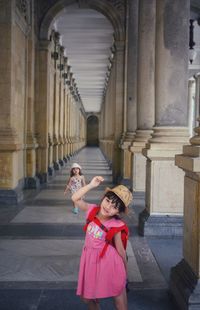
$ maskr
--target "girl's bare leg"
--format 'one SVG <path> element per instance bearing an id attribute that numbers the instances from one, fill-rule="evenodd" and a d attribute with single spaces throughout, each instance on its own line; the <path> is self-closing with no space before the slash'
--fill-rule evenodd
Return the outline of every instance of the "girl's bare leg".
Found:
<path id="1" fill-rule="evenodd" d="M 88 310 L 100 310 L 100 308 L 99 303 L 95 300 L 90 300 L 88 304 Z"/>
<path id="2" fill-rule="evenodd" d="M 118 296 L 114 297 L 115 306 L 117 310 L 126 310 L 128 309 L 127 300 L 126 289 L 124 289 L 122 293 Z"/>
<path id="3" fill-rule="evenodd" d="M 100 306 L 98 301 L 96 300 L 91 300 L 93 299 L 89 300 L 84 298 L 81 299 L 88 305 L 88 310 L 100 310 Z"/>

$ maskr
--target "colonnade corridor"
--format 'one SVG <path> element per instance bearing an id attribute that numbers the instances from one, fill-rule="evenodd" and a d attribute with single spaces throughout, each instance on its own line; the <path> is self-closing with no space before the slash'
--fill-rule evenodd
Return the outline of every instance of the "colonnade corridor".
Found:
<path id="1" fill-rule="evenodd" d="M 63 194 L 66 180 L 69 176 L 70 167 L 73 162 L 78 162 L 81 166 L 87 182 L 95 175 L 102 175 L 106 180 L 100 187 L 89 192 L 86 197 L 88 201 L 97 202 L 102 195 L 105 186 L 112 186 L 112 173 L 99 148 L 84 148 L 69 161 L 64 168 L 53 177 L 43 189 L 27 192 L 25 200 L 19 206 L 1 206 L 0 211 L 0 310 L 45 310 L 88 309 L 76 295 L 76 289 L 79 261 L 84 238 L 84 234 L 82 228 L 85 221 L 83 211 L 76 215 L 72 213 L 72 204 L 69 193 L 65 198 Z M 126 219 L 130 228 L 130 235 L 127 253 L 129 258 L 128 265 L 128 276 L 130 283 L 129 287 L 128 300 L 129 309 L 139 310 L 169 310 L 178 309 L 172 302 L 168 292 L 169 269 L 181 259 L 181 239 L 148 239 L 138 236 L 137 229 L 137 216 L 144 206 L 144 201 L 135 199 L 129 215 Z M 101 309 L 111 310 L 115 308 L 111 299 L 103 299 L 101 303 Z"/>

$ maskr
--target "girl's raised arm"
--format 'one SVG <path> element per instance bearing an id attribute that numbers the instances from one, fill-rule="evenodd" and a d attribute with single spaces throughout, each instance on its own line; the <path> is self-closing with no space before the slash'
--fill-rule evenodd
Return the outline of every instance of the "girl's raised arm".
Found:
<path id="1" fill-rule="evenodd" d="M 97 176 L 93 178 L 90 183 L 84 186 L 74 193 L 71 198 L 75 205 L 76 204 L 81 210 L 86 211 L 87 211 L 88 207 L 88 203 L 81 199 L 87 192 L 93 188 L 97 187 L 100 183 L 104 181 L 104 180 L 101 176 Z"/>

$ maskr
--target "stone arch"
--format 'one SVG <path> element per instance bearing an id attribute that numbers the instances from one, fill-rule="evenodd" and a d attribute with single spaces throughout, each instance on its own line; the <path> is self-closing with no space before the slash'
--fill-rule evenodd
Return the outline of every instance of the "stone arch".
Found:
<path id="1" fill-rule="evenodd" d="M 89 1 L 84 1 L 84 7 L 86 7 L 89 9 L 93 9 L 98 11 L 104 15 L 110 21 L 113 26 L 115 39 L 117 41 L 123 41 L 125 38 L 125 32 L 123 24 L 123 18 L 116 7 L 107 1 L 103 2 L 99 0 L 87 0 Z M 50 26 L 55 16 L 67 6 L 77 3 L 77 1 L 75 0 L 59 0 L 49 8 L 41 22 L 40 31 L 40 39 L 48 40 L 50 35 L 49 30 L 50 30 Z"/>
<path id="2" fill-rule="evenodd" d="M 87 146 L 99 146 L 99 118 L 94 114 L 90 114 L 87 118 Z"/>

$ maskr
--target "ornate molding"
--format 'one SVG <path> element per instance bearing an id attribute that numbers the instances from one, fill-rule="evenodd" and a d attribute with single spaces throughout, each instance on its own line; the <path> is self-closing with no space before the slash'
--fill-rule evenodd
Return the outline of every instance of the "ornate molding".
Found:
<path id="1" fill-rule="evenodd" d="M 30 24 L 30 18 L 31 12 L 30 1 L 26 0 L 16 0 L 16 6 L 18 9 L 20 13 L 23 17 L 25 21 L 29 24 Z"/>
<path id="2" fill-rule="evenodd" d="M 115 8 L 116 6 L 116 8 L 120 14 L 121 16 L 125 17 L 125 11 L 126 1 L 124 0 L 106 0 L 106 1 L 111 3 Z"/>

